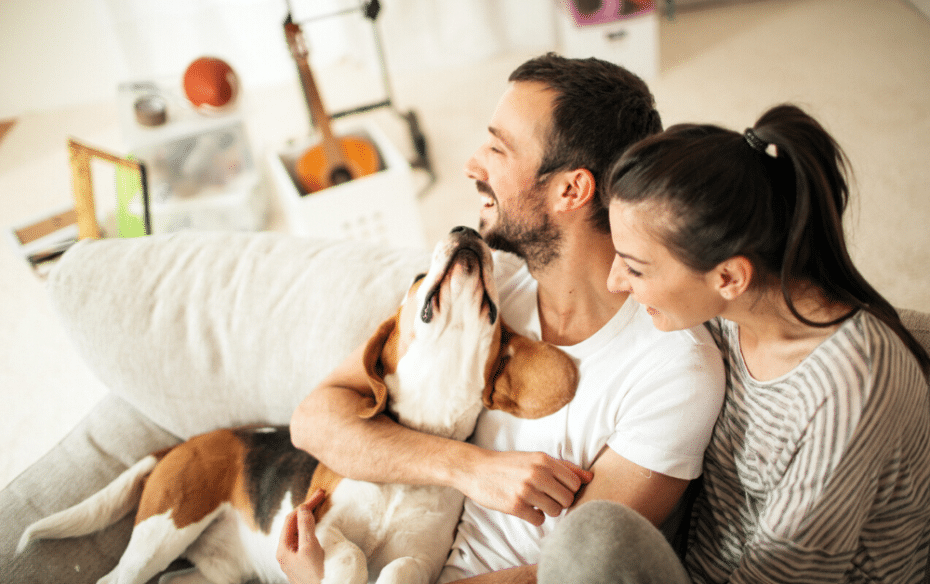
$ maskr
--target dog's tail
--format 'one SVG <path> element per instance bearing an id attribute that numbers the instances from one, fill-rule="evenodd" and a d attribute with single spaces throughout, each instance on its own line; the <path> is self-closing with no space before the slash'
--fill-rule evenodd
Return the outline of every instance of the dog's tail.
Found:
<path id="1" fill-rule="evenodd" d="M 17 553 L 21 553 L 34 539 L 55 539 L 85 535 L 106 527 L 121 519 L 138 505 L 146 479 L 160 458 L 150 454 L 128 469 L 107 486 L 87 499 L 71 507 L 31 524 L 22 535 L 17 548 Z"/>

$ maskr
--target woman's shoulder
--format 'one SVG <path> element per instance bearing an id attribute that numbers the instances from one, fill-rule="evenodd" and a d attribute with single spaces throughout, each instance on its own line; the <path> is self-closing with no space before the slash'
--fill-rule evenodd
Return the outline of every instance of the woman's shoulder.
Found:
<path id="1" fill-rule="evenodd" d="M 927 386 L 927 382 L 914 355 L 895 332 L 879 318 L 865 310 L 861 310 L 839 329 L 846 329 L 845 334 L 854 349 L 861 352 L 867 361 L 867 365 L 873 379 L 892 379 L 897 383 L 912 383 L 923 389 Z"/>
<path id="2" fill-rule="evenodd" d="M 704 327 L 708 332 L 714 342 L 726 358 L 729 351 L 730 341 L 730 332 L 736 330 L 736 324 L 722 317 L 718 316 L 704 323 Z"/>
<path id="3" fill-rule="evenodd" d="M 895 332 L 879 318 L 865 310 L 859 310 L 842 324 L 823 344 L 826 348 L 831 346 L 846 353 L 856 353 L 866 360 L 871 368 L 879 360 L 907 357 L 911 353 Z"/>
<path id="4" fill-rule="evenodd" d="M 874 416 L 905 409 L 926 409 L 928 394 L 926 381 L 915 358 L 894 331 L 878 318 L 865 310 L 861 310 L 846 321 L 818 347 L 797 371 L 793 381 L 803 381 L 805 386 L 819 388 L 817 392 L 824 403 L 842 403 Z"/>

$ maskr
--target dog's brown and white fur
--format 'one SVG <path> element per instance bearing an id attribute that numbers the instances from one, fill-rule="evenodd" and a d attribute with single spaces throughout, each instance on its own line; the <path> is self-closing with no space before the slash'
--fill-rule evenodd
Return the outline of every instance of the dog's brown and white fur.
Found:
<path id="1" fill-rule="evenodd" d="M 310 456 L 292 447 L 286 427 L 256 427 L 217 430 L 144 458 L 86 501 L 32 524 L 21 537 L 20 550 L 35 539 L 85 535 L 109 525 L 138 506 L 134 531 L 118 566 L 99 582 L 126 584 L 144 583 L 179 557 L 186 557 L 196 569 L 178 578 L 191 582 L 236 583 L 256 578 L 264 582 L 287 582 L 274 557 L 285 516 L 322 484 L 329 494 L 316 530 L 325 551 L 325 583 L 362 584 L 369 581 L 369 569 L 380 572 L 377 583 L 430 583 L 436 579 L 450 548 L 463 500 L 462 493 L 443 487 L 371 483 L 338 478 Z M 470 435 L 483 405 L 526 417 L 539 417 L 556 411 L 573 398 L 578 374 L 570 358 L 552 347 L 516 335 L 499 320 L 491 252 L 474 230 L 457 227 L 435 250 L 429 272 L 414 283 L 398 313 L 382 325 L 366 346 L 364 361 L 371 385 L 371 405 L 359 414 L 368 418 L 384 411 L 408 427 L 463 441 Z"/>

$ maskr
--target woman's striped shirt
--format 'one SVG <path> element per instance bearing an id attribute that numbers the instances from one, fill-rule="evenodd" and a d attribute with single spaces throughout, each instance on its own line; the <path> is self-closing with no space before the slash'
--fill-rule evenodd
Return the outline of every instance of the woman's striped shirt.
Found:
<path id="1" fill-rule="evenodd" d="M 705 458 L 704 490 L 695 507 L 686 566 L 697 583 L 849 583 L 880 582 L 892 584 L 917 583 L 924 579 L 930 545 L 930 391 L 915 359 L 889 327 L 863 310 L 847 321 L 791 372 L 775 380 L 760 382 L 751 377 L 741 355 L 738 326 L 721 318 L 710 326 L 723 352 L 728 370 L 727 394 Z"/>

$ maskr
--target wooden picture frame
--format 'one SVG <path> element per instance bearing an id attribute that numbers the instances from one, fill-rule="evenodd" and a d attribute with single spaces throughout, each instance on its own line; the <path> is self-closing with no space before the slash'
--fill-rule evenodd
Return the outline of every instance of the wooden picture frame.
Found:
<path id="1" fill-rule="evenodd" d="M 143 215 L 143 235 L 151 234 L 148 191 L 145 167 L 140 161 L 120 157 L 69 138 L 68 143 L 69 157 L 72 179 L 72 185 L 78 228 L 78 239 L 99 238 L 104 236 L 99 223 L 94 193 L 91 165 L 92 160 L 97 159 L 114 164 L 117 168 L 137 173 L 141 183 Z"/>

